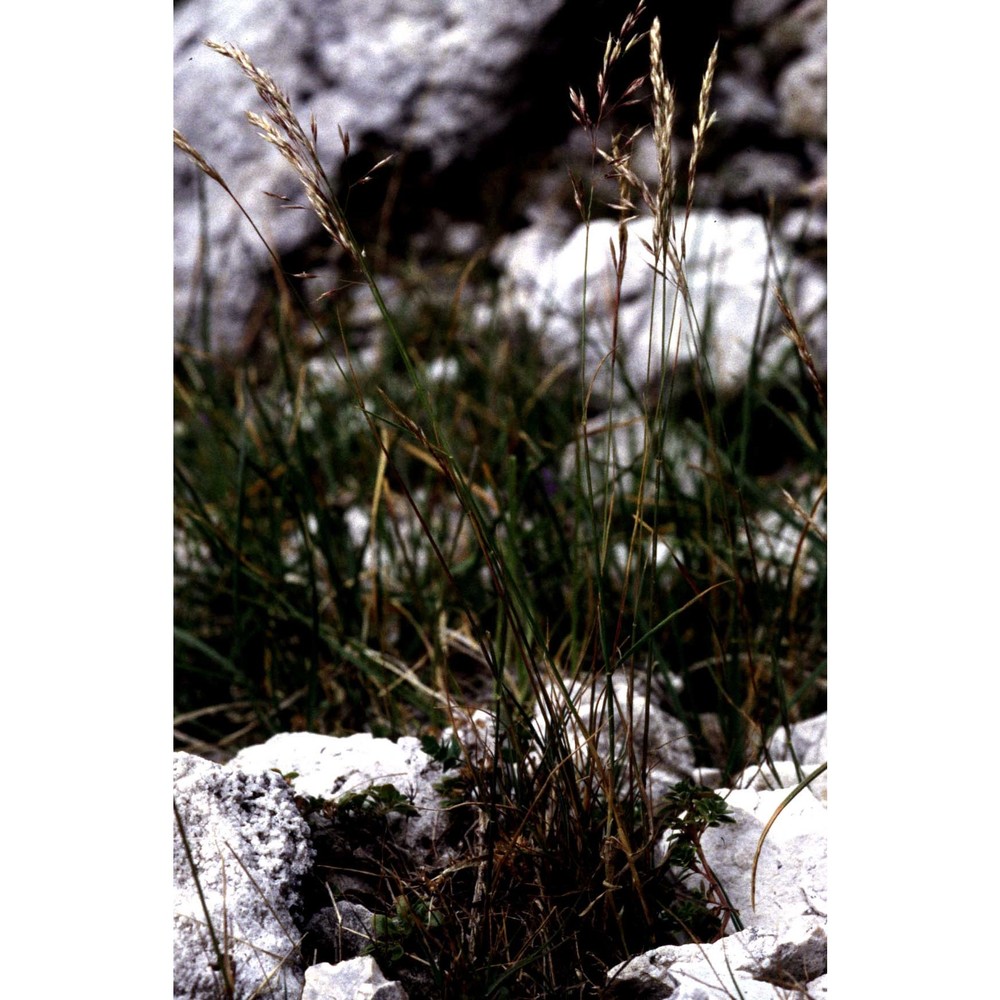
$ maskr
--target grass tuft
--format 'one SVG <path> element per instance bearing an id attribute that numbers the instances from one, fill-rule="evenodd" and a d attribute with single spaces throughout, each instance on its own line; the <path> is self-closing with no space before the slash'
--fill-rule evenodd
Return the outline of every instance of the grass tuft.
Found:
<path id="1" fill-rule="evenodd" d="M 293 168 L 319 221 L 375 304 L 386 336 L 373 352 L 360 352 L 347 313 L 315 314 L 272 252 L 281 285 L 265 352 L 227 367 L 182 344 L 176 357 L 176 739 L 182 748 L 220 756 L 281 730 L 418 734 L 448 763 L 452 855 L 437 867 L 382 852 L 363 901 L 377 912 L 375 952 L 388 975 L 401 977 L 412 996 L 598 996 L 610 966 L 658 943 L 711 940 L 739 924 L 698 845 L 706 828 L 727 821 L 724 803 L 707 788 L 674 779 L 663 788 L 663 761 L 681 757 L 731 776 L 756 759 L 772 732 L 825 708 L 825 396 L 806 340 L 783 292 L 776 292 L 797 366 L 764 371 L 758 343 L 744 387 L 734 399 L 716 391 L 704 346 L 712 327 L 688 292 L 686 238 L 699 162 L 715 117 L 709 104 L 718 48 L 712 51 L 701 91 L 681 206 L 672 143 L 676 101 L 662 64 L 660 21 L 643 31 L 641 2 L 605 46 L 594 106 L 571 90 L 571 112 L 616 183 L 617 235 L 608 250 L 616 283 L 608 305 L 612 348 L 596 367 L 588 362 L 587 294 L 581 304 L 580 361 L 575 371 L 550 370 L 531 331 L 418 290 L 391 309 L 317 156 L 318 123 L 303 128 L 279 85 L 236 46 L 206 43 L 241 68 L 265 106 L 247 119 Z M 618 323 L 629 228 L 641 205 L 653 216 L 648 387 L 629 385 L 619 361 Z M 607 150 L 598 141 L 617 108 L 649 98 L 659 178 L 653 191 L 630 168 L 635 132 L 614 134 Z M 650 71 L 614 96 L 609 81 L 619 58 L 649 37 Z M 677 375 L 681 315 L 695 333 L 696 359 L 690 381 Z M 219 173 L 176 131 L 175 145 L 238 202 Z M 595 208 L 594 188 L 574 177 L 574 197 L 586 224 Z M 386 811 L 367 810 L 374 844 L 390 836 Z M 297 316 L 310 316 L 320 353 L 304 348 Z M 658 736 L 655 724 L 664 710 L 679 723 L 669 737 Z M 478 724 L 479 743 L 459 744 L 450 734 Z M 332 870 L 316 898 L 340 891 Z M 599 373 L 611 388 L 600 400 L 593 390 Z M 338 822 L 337 806 L 328 806 L 323 823 Z M 339 818 L 357 822 L 357 802 Z"/>

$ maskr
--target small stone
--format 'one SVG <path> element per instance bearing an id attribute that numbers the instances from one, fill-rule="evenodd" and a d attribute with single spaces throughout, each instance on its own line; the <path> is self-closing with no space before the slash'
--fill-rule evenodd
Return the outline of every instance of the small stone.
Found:
<path id="1" fill-rule="evenodd" d="M 305 987 L 300 1000 L 408 1000 L 408 995 L 399 982 L 387 980 L 372 957 L 366 956 L 351 959 L 337 964 L 321 963 L 310 967 L 305 973 Z"/>

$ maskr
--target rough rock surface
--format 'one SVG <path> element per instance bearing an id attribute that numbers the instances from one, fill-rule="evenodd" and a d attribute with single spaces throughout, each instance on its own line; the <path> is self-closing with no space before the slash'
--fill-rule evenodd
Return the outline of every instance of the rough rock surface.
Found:
<path id="1" fill-rule="evenodd" d="M 609 971 L 608 982 L 617 984 L 617 996 L 636 995 L 641 987 L 645 996 L 660 996 L 674 1000 L 712 1000 L 740 996 L 747 1000 L 789 1000 L 793 997 L 801 997 L 807 988 L 810 997 L 824 996 L 827 944 L 825 931 L 820 925 L 794 922 L 778 930 L 747 929 L 707 945 L 665 946 L 635 957 Z"/>
<path id="2" fill-rule="evenodd" d="M 211 967 L 216 959 L 198 889 L 199 885 L 219 946 L 230 954 L 237 996 L 248 996 L 269 980 L 269 985 L 254 995 L 265 998 L 299 994 L 302 980 L 297 944 L 299 937 L 291 912 L 298 901 L 297 884 L 313 863 L 307 827 L 296 808 L 285 780 L 273 773 L 251 774 L 232 766 L 221 766 L 180 751 L 174 755 L 174 799 L 197 873 L 197 886 L 178 826 L 174 829 L 174 990 L 176 998 L 214 1000 L 220 993 L 221 975 Z"/>
<path id="3" fill-rule="evenodd" d="M 825 762 L 828 758 L 827 727 L 827 713 L 791 725 L 791 747 L 802 766 L 814 766 Z M 769 745 L 772 755 L 778 760 L 792 760 L 788 737 L 783 730 L 777 730 Z"/>
<path id="4" fill-rule="evenodd" d="M 548 49 L 538 41 L 567 14 L 567 0 L 521 1 L 505 4 L 386 0 L 363 4 L 324 0 L 313 4 L 187 0 L 175 6 L 175 101 L 177 126 L 222 174 L 279 253 L 301 250 L 321 232 L 310 212 L 287 211 L 264 191 L 301 201 L 298 183 L 279 155 L 259 138 L 243 116 L 246 109 L 260 109 L 257 96 L 236 65 L 201 45 L 205 37 L 241 45 L 288 92 L 304 124 L 316 115 L 321 157 L 336 187 L 345 159 L 337 125 L 353 136 L 352 151 L 402 152 L 430 182 L 458 164 L 463 168 L 500 137 L 511 147 L 506 129 L 524 113 L 524 68 Z M 718 25 L 725 26 L 712 103 L 719 116 L 698 181 L 698 204 L 741 206 L 764 214 L 769 196 L 786 205 L 811 200 L 810 228 L 826 229 L 821 197 L 805 196 L 825 189 L 826 107 L 826 0 L 740 0 Z M 199 173 L 182 154 L 175 161 L 175 301 L 178 335 L 196 340 L 202 280 L 210 281 L 211 341 L 220 352 L 240 350 L 256 297 L 270 268 L 265 249 L 235 204 L 213 182 L 204 182 L 204 215 L 199 202 Z M 551 160 L 560 166 L 543 170 L 517 194 L 517 217 L 554 229 L 551 199 L 570 205 L 566 168 L 586 175 L 578 144 L 563 142 L 569 122 L 568 104 L 554 111 L 552 124 L 537 122 L 521 137 L 526 144 L 551 131 Z M 442 206 L 426 205 L 416 214 L 434 219 L 406 233 L 411 249 L 467 258 L 483 247 L 483 219 L 452 218 Z M 655 155 L 649 130 L 638 141 L 636 171 L 655 184 Z M 674 53 L 667 66 L 670 76 L 682 69 L 677 58 L 689 45 Z M 595 43 L 592 61 L 596 77 L 601 51 Z M 676 139 L 682 159 L 687 126 Z"/>
<path id="5" fill-rule="evenodd" d="M 771 762 L 748 768 L 736 779 L 735 787 L 740 789 L 767 790 L 795 788 L 801 780 L 808 778 L 819 766 L 827 761 L 827 713 L 791 725 L 791 746 L 794 750 L 794 759 L 785 731 L 779 729 L 767 744 Z M 807 787 L 814 797 L 826 804 L 827 798 L 827 771 L 814 777 Z"/>
<path id="6" fill-rule="evenodd" d="M 734 0 L 731 27 L 724 42 L 714 88 L 713 105 L 719 117 L 715 129 L 722 142 L 717 163 L 699 178 L 700 198 L 714 204 L 732 201 L 762 213 L 769 197 L 785 202 L 821 194 L 825 185 L 826 163 L 827 52 L 825 0 Z M 825 234 L 825 210 L 811 212 Z"/>
<path id="7" fill-rule="evenodd" d="M 787 248 L 769 238 L 763 218 L 748 213 L 728 214 L 717 211 L 694 211 L 688 227 L 687 278 L 699 326 L 707 335 L 707 359 L 717 387 L 724 393 L 735 391 L 746 378 L 759 320 L 765 332 L 773 334 L 764 362 L 790 355 L 788 341 L 773 336 L 780 314 L 771 289 L 779 275 L 787 274 L 793 261 Z M 556 244 L 545 227 L 531 227 L 503 241 L 494 255 L 504 273 L 502 308 L 510 315 L 519 315 L 541 333 L 551 363 L 573 365 L 578 354 L 583 303 L 587 303 L 588 373 L 594 373 L 611 351 L 614 269 L 608 242 L 616 240 L 618 224 L 612 220 L 601 220 L 577 229 L 564 244 Z M 618 360 L 630 382 L 638 389 L 658 379 L 661 329 L 669 334 L 666 356 L 688 365 L 696 356 L 697 337 L 681 308 L 672 319 L 673 291 L 667 283 L 665 321 L 663 283 L 654 280 L 651 258 L 641 242 L 652 243 L 652 220 L 646 217 L 628 223 L 628 249 L 619 311 Z M 823 304 L 826 283 L 816 271 L 800 267 L 786 291 L 796 312 L 805 320 Z M 825 332 L 818 322 L 810 328 L 800 321 L 820 364 L 825 362 Z M 609 366 L 606 362 L 594 386 L 598 398 L 608 395 Z M 646 370 L 652 335 L 654 368 Z"/>
<path id="8" fill-rule="evenodd" d="M 276 151 L 268 147 L 244 119 L 244 110 L 260 110 L 258 97 L 235 64 L 204 47 L 203 39 L 239 45 L 280 84 L 306 128 L 312 113 L 320 125 L 319 145 L 322 159 L 335 179 L 344 155 L 336 126 L 358 139 L 373 134 L 386 149 L 425 150 L 436 170 L 473 153 L 481 142 L 498 132 L 511 115 L 505 101 L 515 68 L 562 0 L 515 0 L 501 5 L 478 0 L 375 0 L 361 4 L 338 0 L 311 2 L 189 0 L 176 10 L 174 55 L 176 126 L 226 180 L 279 253 L 286 253 L 319 229 L 309 212 L 285 212 L 264 190 L 299 200 L 297 181 Z M 207 258 L 201 259 L 202 226 L 196 169 L 181 153 L 175 159 L 175 304 L 180 324 L 189 312 L 199 270 L 212 280 L 212 343 L 221 349 L 235 350 L 244 331 L 259 273 L 268 269 L 267 253 L 237 207 L 215 183 L 206 183 Z"/>
<path id="9" fill-rule="evenodd" d="M 745 926 L 768 927 L 797 916 L 813 917 L 826 912 L 827 851 L 825 806 L 813 795 L 799 794 L 785 808 L 768 832 L 757 865 L 755 906 L 751 906 L 751 877 L 754 855 L 763 828 L 787 796 L 787 790 L 758 791 L 751 788 L 719 792 L 732 809 L 736 823 L 708 829 L 702 839 L 702 845 L 713 871 L 725 888 L 731 904 L 738 910 Z"/>
<path id="10" fill-rule="evenodd" d="M 220 926 L 223 891 L 231 935 L 253 942 L 254 948 L 234 951 L 238 983 L 254 988 L 286 956 L 292 958 L 275 977 L 275 988 L 296 996 L 302 982 L 295 945 L 298 940 L 289 912 L 297 904 L 296 883 L 312 862 L 307 826 L 296 811 L 288 783 L 270 769 L 298 774 L 291 778 L 299 795 L 333 799 L 388 781 L 411 798 L 421 816 L 398 822 L 399 842 L 416 857 L 431 858 L 442 815 L 435 786 L 442 768 L 422 752 L 414 739 L 382 740 L 363 734 L 341 739 L 300 733 L 279 735 L 262 745 L 244 750 L 225 768 L 182 753 L 175 754 L 175 794 L 216 925 Z M 749 769 L 738 781 L 739 788 L 718 790 L 730 805 L 736 822 L 707 830 L 701 842 L 710 867 L 742 920 L 744 929 L 709 945 L 666 946 L 634 957 L 609 972 L 610 996 L 658 995 L 697 1000 L 740 990 L 749 999 L 798 997 L 807 983 L 810 996 L 826 996 L 826 794 L 799 794 L 778 816 L 765 839 L 757 869 L 755 908 L 750 902 L 750 872 L 761 831 L 798 779 L 793 762 L 783 760 L 788 741 L 775 736 L 770 743 L 779 776 L 769 768 Z M 328 956 L 339 960 L 307 968 L 304 998 L 319 1000 L 367 996 L 395 1000 L 406 996 L 400 984 L 387 981 L 371 957 L 358 955 L 356 948 L 371 931 L 372 914 L 364 906 L 342 901 L 312 915 L 305 941 L 339 940 L 305 956 L 307 962 Z M 177 887 L 177 997 L 215 996 L 210 947 L 179 837 L 175 846 L 175 880 Z M 693 773 L 693 754 L 678 724 L 651 711 L 655 734 L 662 729 L 670 751 L 652 782 L 668 783 Z M 825 716 L 794 725 L 790 738 L 804 770 L 825 760 Z M 490 751 L 492 718 L 478 711 L 456 733 L 482 760 Z M 235 848 L 260 889 L 251 887 L 231 848 Z M 275 920 L 261 899 L 264 892 L 281 920 Z M 218 859 L 227 861 L 224 887 Z M 590 712 L 579 690 L 581 713 Z"/>
<path id="11" fill-rule="evenodd" d="M 335 963 L 359 956 L 372 942 L 374 921 L 372 912 L 362 905 L 341 899 L 332 906 L 323 908 L 311 916 L 306 927 L 306 936 L 303 943 L 303 951 L 307 960 L 326 960 Z"/>
<path id="12" fill-rule="evenodd" d="M 776 778 L 769 768 L 751 768 L 736 782 L 744 788 L 718 790 L 731 807 L 735 823 L 708 829 L 700 841 L 710 866 L 745 928 L 709 945 L 665 946 L 635 957 L 609 971 L 609 978 L 624 995 L 641 988 L 674 1000 L 703 1000 L 707 997 L 736 995 L 763 1000 L 800 996 L 806 986 L 811 997 L 826 996 L 827 938 L 827 822 L 824 784 L 821 795 L 800 793 L 781 811 L 764 840 L 757 867 L 755 905 L 751 905 L 751 876 L 754 856 L 762 831 L 798 779 L 792 762 L 777 765 L 784 788 L 775 788 Z M 825 760 L 825 715 L 793 726 L 792 744 L 803 751 L 799 762 L 808 770 Z M 771 750 L 780 755 L 781 745 L 772 739 Z"/>
<path id="13" fill-rule="evenodd" d="M 363 733 L 340 738 L 309 733 L 286 733 L 276 735 L 263 744 L 242 750 L 231 763 L 247 771 L 264 772 L 274 768 L 283 774 L 293 774 L 291 785 L 300 795 L 332 800 L 381 784 L 390 784 L 409 799 L 419 816 L 394 818 L 393 823 L 403 845 L 421 857 L 434 857 L 436 841 L 445 826 L 446 818 L 434 786 L 443 776 L 442 766 L 424 753 L 417 738 L 404 737 L 395 742 Z"/>
<path id="14" fill-rule="evenodd" d="M 306 970 L 306 983 L 301 1000 L 408 1000 L 408 994 L 398 982 L 387 980 L 372 957 L 356 957 L 336 964 L 322 963 L 312 966 Z"/>

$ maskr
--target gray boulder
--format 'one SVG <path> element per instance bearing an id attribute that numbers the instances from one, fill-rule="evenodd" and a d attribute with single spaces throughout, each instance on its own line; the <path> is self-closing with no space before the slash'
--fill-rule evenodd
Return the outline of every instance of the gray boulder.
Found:
<path id="1" fill-rule="evenodd" d="M 698 181 L 699 197 L 715 205 L 728 196 L 759 210 L 772 195 L 780 204 L 806 197 L 813 203 L 812 214 L 816 220 L 825 218 L 827 75 L 826 0 L 735 0 L 732 10 L 731 56 L 726 59 L 725 42 L 714 87 L 713 106 L 718 114 L 717 137 L 724 137 L 725 155 L 716 172 L 703 172 Z"/>
<path id="2" fill-rule="evenodd" d="M 781 111 L 781 123 L 785 133 L 825 141 L 827 136 L 827 0 L 804 0 L 770 27 L 763 44 L 778 56 L 784 58 L 791 54 L 795 57 L 784 67 L 776 83 L 776 95 Z"/>
<path id="3" fill-rule="evenodd" d="M 789 6 L 790 0 L 734 0 L 733 7 L 733 23 L 738 27 L 756 26 L 764 24 L 780 15 L 783 9 Z"/>
<path id="4" fill-rule="evenodd" d="M 260 110 L 259 99 L 236 65 L 202 45 L 205 38 L 239 46 L 286 91 L 305 128 L 313 114 L 318 122 L 320 157 L 335 184 L 344 155 L 337 126 L 358 140 L 371 133 L 388 149 L 426 152 L 435 171 L 474 153 L 483 141 L 498 134 L 511 118 L 505 103 L 518 65 L 563 0 L 516 0 L 503 4 L 431 0 L 373 0 L 364 4 L 327 0 L 307 4 L 262 0 L 247 2 L 190 0 L 175 13 L 174 75 L 175 125 L 222 175 L 279 254 L 292 250 L 320 229 L 310 212 L 285 211 L 265 191 L 301 201 L 296 179 L 277 152 L 266 144 L 244 118 L 245 110 Z M 205 183 L 204 227 L 199 203 L 197 170 L 184 155 L 175 156 L 175 309 L 181 330 L 198 301 L 197 283 L 204 277 L 212 283 L 211 338 L 218 350 L 234 350 L 240 344 L 262 272 L 269 269 L 267 253 L 234 202 L 213 182 Z"/>
<path id="5" fill-rule="evenodd" d="M 310 946 L 304 947 L 306 960 L 313 961 L 317 958 L 327 957 L 335 964 L 358 956 L 374 942 L 374 914 L 362 905 L 341 899 L 333 905 L 322 909 L 312 915 L 306 927 L 307 936 Z"/>
<path id="6" fill-rule="evenodd" d="M 227 958 L 237 996 L 277 997 L 298 996 L 303 981 L 298 950 L 299 934 L 291 914 L 298 901 L 297 883 L 313 862 L 308 828 L 297 810 L 290 790 L 282 778 L 272 773 L 250 774 L 238 767 L 218 765 L 183 752 L 174 753 L 174 801 L 180 820 L 174 831 L 174 996 L 188 1000 L 216 1000 L 223 979 L 212 937 Z M 192 857 L 184 848 L 185 837 Z"/>

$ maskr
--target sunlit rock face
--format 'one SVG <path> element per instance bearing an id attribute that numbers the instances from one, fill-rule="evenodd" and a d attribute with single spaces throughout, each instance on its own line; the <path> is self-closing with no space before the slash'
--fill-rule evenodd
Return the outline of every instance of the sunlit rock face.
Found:
<path id="1" fill-rule="evenodd" d="M 180 751 L 174 755 L 174 802 L 178 818 L 174 834 L 174 996 L 197 1000 L 219 997 L 226 975 L 217 958 L 216 947 L 228 956 L 229 971 L 236 996 L 282 997 L 301 993 L 303 978 L 292 911 L 299 903 L 298 884 L 314 860 L 307 825 L 296 808 L 290 787 L 277 773 L 249 773 L 238 767 L 219 765 Z"/>
<path id="2" fill-rule="evenodd" d="M 237 45 L 286 92 L 305 129 L 316 116 L 320 157 L 334 184 L 346 155 L 338 128 L 354 138 L 354 150 L 367 137 L 383 148 L 426 155 L 427 168 L 439 172 L 460 159 L 472 159 L 481 145 L 505 126 L 511 116 L 510 97 L 520 65 L 563 0 L 515 0 L 501 5 L 478 0 L 377 0 L 363 4 L 332 0 L 300 5 L 262 0 L 247 3 L 188 0 L 175 15 L 175 125 L 220 173 L 277 252 L 287 253 L 320 230 L 310 212 L 290 211 L 265 192 L 299 200 L 299 185 L 292 170 L 245 119 L 245 110 L 263 111 L 261 101 L 236 64 L 204 46 L 204 39 Z M 204 281 L 210 285 L 210 340 L 219 350 L 237 350 L 244 334 L 257 286 L 268 267 L 268 252 L 234 201 L 217 185 L 204 179 L 186 156 L 175 154 L 175 307 L 178 332 L 197 337 L 191 306 L 198 304 Z"/>
<path id="3" fill-rule="evenodd" d="M 299 887 L 316 859 L 308 825 L 297 808 L 308 802 L 342 802 L 359 792 L 391 783 L 410 806 L 386 825 L 386 835 L 417 865 L 438 865 L 452 854 L 443 837 L 454 805 L 441 799 L 444 766 L 427 755 L 413 737 L 392 741 L 365 734 L 343 737 L 287 732 L 243 751 L 225 767 L 181 752 L 174 756 L 174 797 L 191 853 L 189 860 L 178 825 L 175 836 L 175 996 L 198 1000 L 219 995 L 221 975 L 208 928 L 210 922 L 228 954 L 237 993 L 261 989 L 260 996 L 304 995 L 320 998 L 357 995 L 406 996 L 364 952 L 373 917 L 369 909 L 344 902 L 307 914 Z M 827 885 L 826 788 L 818 781 L 786 804 L 761 843 L 761 833 L 801 777 L 826 760 L 826 717 L 801 722 L 768 745 L 773 764 L 750 769 L 717 793 L 728 802 L 734 822 L 707 829 L 700 841 L 705 860 L 743 926 L 728 921 L 725 937 L 712 944 L 665 946 L 636 956 L 608 972 L 609 995 L 633 996 L 639 988 L 674 988 L 673 996 L 695 998 L 700 985 L 727 977 L 747 997 L 777 997 L 807 986 L 811 995 L 825 996 Z M 708 769 L 696 769 L 682 724 L 655 710 L 650 716 L 651 792 L 657 798 L 673 781 L 698 771 L 701 782 L 715 784 Z M 451 733 L 480 767 L 489 767 L 492 718 L 478 711 Z M 569 684 L 581 725 L 601 725 L 582 688 Z M 348 854 L 373 849 L 368 831 L 348 825 L 341 832 L 350 841 Z M 332 937 L 335 942 L 316 958 L 301 953 Z M 349 870 L 322 869 L 342 889 Z M 633 690 L 633 710 L 645 714 L 642 689 Z M 605 757 L 610 749 L 600 732 L 593 747 Z M 199 898 L 191 869 L 196 869 L 205 904 Z M 615 686 L 614 699 L 619 703 L 629 692 Z M 345 951 L 344 937 L 358 939 Z M 567 722 L 568 740 L 578 731 Z M 787 759 L 794 749 L 800 766 Z"/>
<path id="4" fill-rule="evenodd" d="M 205 39 L 238 45 L 287 93 L 305 129 L 315 115 L 319 157 L 364 246 L 379 243 L 382 219 L 392 231 L 390 258 L 468 259 L 489 249 L 494 237 L 541 224 L 547 239 L 561 245 L 579 221 L 568 174 L 595 186 L 595 207 L 617 198 L 616 184 L 571 115 L 567 88 L 578 87 L 593 112 L 604 38 L 620 29 L 623 13 L 603 4 L 587 5 L 586 16 L 566 0 L 517 0 L 507 3 L 382 0 L 361 4 L 324 0 L 311 4 L 187 0 L 175 7 L 175 125 L 220 173 L 290 273 L 319 273 L 301 286 L 311 301 L 337 283 L 337 256 L 311 211 L 296 211 L 272 194 L 304 204 L 300 182 L 275 149 L 264 142 L 245 118 L 246 110 L 263 111 L 263 103 L 236 64 L 204 46 Z M 671 9 L 662 57 L 685 113 L 675 123 L 674 166 L 686 176 L 692 114 L 709 52 L 722 37 L 710 107 L 718 113 L 698 169 L 696 205 L 768 216 L 771 199 L 800 213 L 789 239 L 799 256 L 825 255 L 825 245 L 826 67 L 826 0 L 736 3 L 730 15 L 714 4 Z M 274 281 L 269 253 L 237 203 L 178 151 L 175 160 L 175 329 L 178 339 L 230 354 L 244 351 L 271 314 L 263 304 Z M 633 169 L 650 186 L 657 184 L 657 155 L 648 128 L 636 139 Z M 594 138 L 606 147 L 613 129 L 630 130 L 648 119 L 648 108 L 613 119 Z M 648 46 L 640 42 L 616 85 L 648 70 Z M 367 186 L 354 184 L 369 168 L 390 153 L 395 159 Z M 636 30 L 648 30 L 652 7 Z M 348 155 L 340 131 L 352 138 Z"/>

